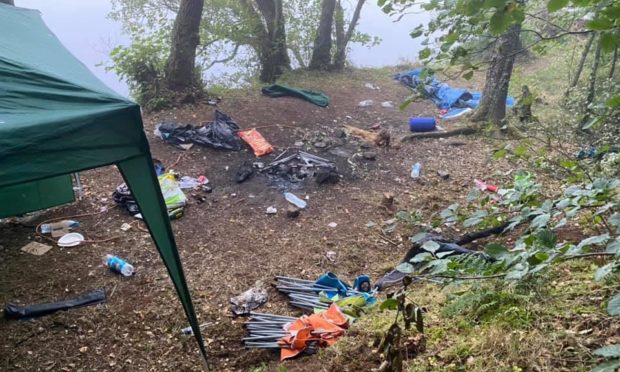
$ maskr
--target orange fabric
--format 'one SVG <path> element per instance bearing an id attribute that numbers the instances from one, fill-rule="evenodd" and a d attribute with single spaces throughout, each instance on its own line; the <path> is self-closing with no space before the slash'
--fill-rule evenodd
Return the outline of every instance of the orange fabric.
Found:
<path id="1" fill-rule="evenodd" d="M 241 131 L 240 130 L 239 135 L 244 141 L 250 145 L 254 152 L 257 157 L 263 156 L 269 154 L 274 151 L 272 145 L 268 143 L 262 135 L 255 129 L 249 129 L 251 130 Z"/>
<path id="2" fill-rule="evenodd" d="M 304 315 L 297 319 L 286 327 L 286 331 L 291 335 L 282 337 L 278 342 L 281 346 L 281 360 L 289 359 L 298 355 L 306 349 L 308 341 L 319 341 L 319 346 L 331 346 L 344 334 L 345 328 L 348 324 L 348 320 L 341 311 L 335 304 L 331 304 L 327 311 L 309 316 Z"/>
<path id="3" fill-rule="evenodd" d="M 321 314 L 329 321 L 336 325 L 344 328 L 348 328 L 348 319 L 342 312 L 337 305 L 331 304 L 327 311 Z"/>

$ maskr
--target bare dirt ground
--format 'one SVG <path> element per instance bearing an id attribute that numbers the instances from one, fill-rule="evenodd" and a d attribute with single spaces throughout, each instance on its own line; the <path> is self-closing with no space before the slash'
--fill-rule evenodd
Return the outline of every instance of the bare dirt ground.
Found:
<path id="1" fill-rule="evenodd" d="M 343 178 L 337 185 L 318 185 L 310 181 L 294 193 L 307 198 L 308 206 L 296 220 L 286 217 L 287 204 L 280 191 L 269 186 L 268 178 L 258 175 L 239 185 L 234 181 L 235 170 L 245 160 L 256 160 L 248 147 L 239 152 L 221 151 L 195 146 L 185 153 L 153 136 L 153 127 L 164 118 L 195 124 L 213 119 L 213 106 L 199 105 L 144 116 L 153 156 L 169 166 L 183 154 L 174 169 L 182 175 L 207 175 L 214 189 L 200 205 L 192 195 L 184 216 L 172 224 L 200 322 L 209 322 L 204 332 L 214 371 L 248 371 L 265 364 L 268 370 L 278 370 L 278 355 L 269 351 L 246 351 L 241 344 L 243 319 L 233 319 L 228 309 L 229 298 L 249 288 L 257 279 L 269 282 L 276 274 L 312 279 L 329 270 L 349 280 L 364 272 L 375 280 L 401 258 L 408 248 L 399 236 L 381 237 L 381 222 L 394 217 L 394 211 L 419 209 L 427 216 L 455 201 L 464 198 L 476 178 L 500 181 L 489 161 L 489 145 L 475 138 L 455 137 L 443 140 L 417 140 L 387 148 L 369 148 L 378 153 L 375 161 L 350 156 L 361 151 L 359 141 L 350 137 L 341 139 L 333 132 L 345 124 L 367 129 L 376 124 L 391 131 L 393 139 L 407 133 L 407 119 L 411 116 L 436 116 L 439 111 L 429 102 L 414 103 L 404 111 L 379 107 L 381 101 L 393 101 L 396 107 L 409 92 L 388 76 L 357 71 L 344 75 L 323 75 L 303 79 L 303 87 L 323 91 L 333 99 L 327 109 L 293 98 L 267 98 L 256 92 L 225 97 L 218 107 L 245 128 L 269 126 L 259 130 L 276 148 L 275 153 L 261 160 L 267 162 L 299 140 L 309 152 L 336 161 Z M 169 277 L 148 234 L 136 227 L 124 233 L 119 226 L 134 219 L 115 207 L 110 195 L 122 180 L 114 166 L 82 173 L 85 195 L 79 202 L 42 213 L 39 220 L 89 213 L 99 214 L 80 218 L 81 230 L 90 240 L 120 235 L 119 240 L 64 249 L 56 247 L 41 257 L 20 252 L 22 246 L 36 239 L 33 226 L 0 224 L 0 303 L 32 304 L 74 297 L 95 288 L 105 288 L 109 296 L 106 304 L 63 312 L 29 321 L 0 321 L 0 371 L 81 371 L 102 370 L 171 371 L 202 370 L 194 338 L 180 335 L 180 329 L 188 325 Z M 137 268 L 137 276 L 125 279 L 102 266 L 102 257 L 109 252 L 125 258 Z M 261 310 L 280 314 L 299 315 L 299 311 L 289 307 L 275 289 L 270 289 L 270 300 Z M 313 363 L 311 356 L 284 363 L 289 371 L 324 370 L 328 367 Z M 396 194 L 396 210 L 384 209 L 380 203 L 384 191 Z M 423 163 L 422 182 L 411 179 L 409 173 L 414 162 Z M 333 264 L 324 258 L 326 251 L 335 251 L 338 259 Z M 357 108 L 359 100 L 374 99 L 373 107 Z M 327 140 L 328 148 L 318 149 L 313 145 L 319 137 Z M 268 215 L 264 212 L 269 205 L 278 208 L 278 215 Z M 439 169 L 449 172 L 450 178 L 444 181 L 436 173 Z M 363 85 L 370 81 L 382 89 L 372 91 Z M 447 122 L 440 124 L 447 130 L 455 123 Z M 378 227 L 367 228 L 368 221 L 376 223 Z"/>

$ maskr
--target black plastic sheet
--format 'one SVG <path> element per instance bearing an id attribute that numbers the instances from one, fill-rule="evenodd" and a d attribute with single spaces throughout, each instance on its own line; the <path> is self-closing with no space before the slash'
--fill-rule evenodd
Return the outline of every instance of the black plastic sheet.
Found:
<path id="1" fill-rule="evenodd" d="M 9 319 L 28 319 L 51 314 L 59 311 L 99 304 L 107 301 L 107 297 L 104 289 L 96 289 L 79 297 L 52 303 L 47 303 L 24 306 L 20 306 L 13 304 L 7 304 L 4 309 L 5 317 Z"/>

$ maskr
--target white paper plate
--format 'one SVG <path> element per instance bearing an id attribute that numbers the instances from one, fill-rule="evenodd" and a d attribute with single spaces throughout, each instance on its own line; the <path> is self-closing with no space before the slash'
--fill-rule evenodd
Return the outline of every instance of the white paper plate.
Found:
<path id="1" fill-rule="evenodd" d="M 82 243 L 81 242 L 85 240 L 84 236 L 82 234 L 76 233 L 70 233 L 62 236 L 57 242 L 58 246 L 63 247 L 73 247 L 78 245 Z"/>

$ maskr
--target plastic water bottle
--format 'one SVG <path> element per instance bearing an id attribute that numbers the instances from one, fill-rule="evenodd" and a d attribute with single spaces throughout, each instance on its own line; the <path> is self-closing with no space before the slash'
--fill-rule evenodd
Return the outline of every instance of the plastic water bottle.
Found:
<path id="1" fill-rule="evenodd" d="M 118 257 L 113 255 L 107 254 L 104 259 L 104 263 L 107 267 L 116 272 L 121 274 L 126 277 L 131 276 L 136 272 L 133 266 L 122 259 Z"/>
<path id="2" fill-rule="evenodd" d="M 51 233 L 53 230 L 58 229 L 73 229 L 77 228 L 81 225 L 78 221 L 70 220 L 62 220 L 62 221 L 46 224 L 42 224 L 41 227 L 41 233 L 48 234 L 46 233 Z"/>
<path id="3" fill-rule="evenodd" d="M 419 177 L 421 173 L 422 167 L 420 163 L 418 162 L 412 166 L 411 173 L 411 177 L 414 178 L 414 179 Z"/>
<path id="4" fill-rule="evenodd" d="M 305 208 L 307 204 L 306 202 L 295 195 L 289 192 L 285 192 L 287 193 L 284 193 L 285 199 L 289 202 L 293 204 L 297 207 L 301 209 Z"/>

